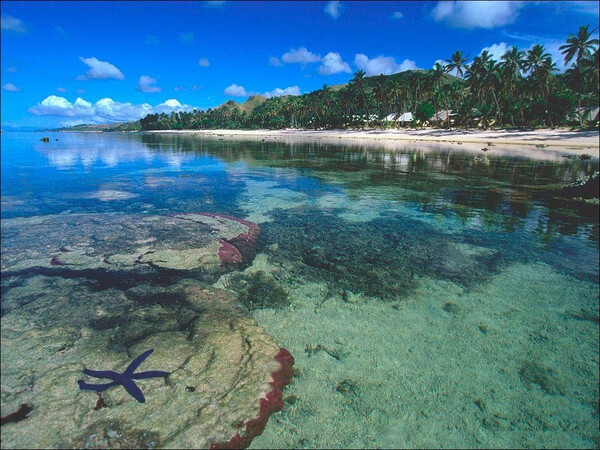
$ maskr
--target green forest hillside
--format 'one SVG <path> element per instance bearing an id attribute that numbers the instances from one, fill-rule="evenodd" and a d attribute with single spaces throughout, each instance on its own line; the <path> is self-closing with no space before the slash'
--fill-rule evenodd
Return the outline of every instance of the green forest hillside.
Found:
<path id="1" fill-rule="evenodd" d="M 360 124 L 364 115 L 382 117 L 391 113 L 414 111 L 429 99 L 426 87 L 431 80 L 429 72 L 418 70 L 388 75 L 366 77 L 359 72 L 349 83 L 332 87 L 324 86 L 319 90 L 298 96 L 282 96 L 268 99 L 259 95 L 251 96 L 243 105 L 231 100 L 218 107 L 204 111 L 174 113 L 170 116 L 163 114 L 149 115 L 140 121 L 143 130 L 169 129 L 241 129 L 301 127 L 320 128 L 343 127 Z M 465 81 L 443 72 L 436 82 L 440 89 L 449 90 L 463 88 Z M 435 104 L 430 104 L 431 110 L 424 110 L 425 120 L 435 113 Z"/>
<path id="2" fill-rule="evenodd" d="M 214 109 L 184 113 L 150 115 L 140 120 L 141 129 L 216 128 L 232 128 L 241 129 L 302 127 L 318 129 L 372 126 L 397 126 L 401 124 L 383 120 L 388 116 L 411 112 L 414 118 L 408 125 L 415 126 L 425 125 L 471 127 L 552 127 L 560 125 L 597 126 L 599 82 L 598 40 L 591 37 L 595 31 L 585 25 L 580 27 L 576 35 L 570 34 L 560 49 L 569 68 L 564 74 L 557 74 L 557 65 L 543 45 L 537 44 L 525 51 L 513 46 L 497 61 L 486 49 L 468 64 L 469 57 L 458 50 L 442 63 L 438 61 L 431 70 L 413 70 L 395 74 L 366 77 L 364 71 L 359 70 L 348 83 L 331 87 L 324 85 L 321 89 L 298 96 L 288 96 L 265 99 L 252 97 L 242 106 L 233 101 Z"/>

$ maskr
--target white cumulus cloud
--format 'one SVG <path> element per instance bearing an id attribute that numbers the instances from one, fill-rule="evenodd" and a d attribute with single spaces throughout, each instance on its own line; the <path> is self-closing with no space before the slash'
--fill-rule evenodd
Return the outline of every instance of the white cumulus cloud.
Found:
<path id="1" fill-rule="evenodd" d="M 264 96 L 268 98 L 288 95 L 292 95 L 296 96 L 301 95 L 300 90 L 298 86 L 291 86 L 283 89 L 279 88 L 276 88 L 270 91 L 268 91 L 262 94 Z"/>
<path id="2" fill-rule="evenodd" d="M 334 19 L 336 19 L 340 16 L 342 12 L 345 7 L 341 3 L 340 1 L 331 1 L 326 4 L 324 11 Z"/>
<path id="3" fill-rule="evenodd" d="M 190 106 L 182 104 L 176 99 L 169 99 L 164 102 L 157 105 L 153 108 L 153 113 L 169 113 L 172 111 L 189 111 L 193 109 Z"/>
<path id="4" fill-rule="evenodd" d="M 78 97 L 74 103 L 69 102 L 66 98 L 54 95 L 50 95 L 34 107 L 29 108 L 29 112 L 35 115 L 66 116 L 66 117 L 85 116 L 85 117 L 93 115 L 94 113 L 90 103 Z"/>
<path id="5" fill-rule="evenodd" d="M 349 65 L 343 61 L 339 53 L 333 52 L 329 52 L 323 57 L 308 50 L 303 46 L 296 49 L 291 49 L 282 55 L 281 59 L 273 57 L 270 57 L 270 64 L 274 66 L 282 65 L 282 63 L 293 64 L 300 64 L 304 65 L 318 62 L 322 63 L 318 70 L 319 74 L 324 75 L 331 75 L 339 73 L 352 73 Z"/>
<path id="6" fill-rule="evenodd" d="M 352 73 L 350 67 L 347 63 L 343 61 L 339 53 L 329 52 L 322 60 L 322 64 L 318 70 L 319 74 L 324 75 L 330 75 L 340 73 Z"/>
<path id="7" fill-rule="evenodd" d="M 394 57 L 386 57 L 382 55 L 369 59 L 367 55 L 361 54 L 356 54 L 355 57 L 354 63 L 359 69 L 364 71 L 367 76 L 383 74 L 388 75 L 409 70 L 414 70 L 419 69 L 414 61 L 407 59 L 398 64 L 396 62 Z"/>
<path id="8" fill-rule="evenodd" d="M 22 92 L 20 91 L 22 90 L 12 83 L 7 83 L 2 86 L 3 90 L 10 92 Z"/>
<path id="9" fill-rule="evenodd" d="M 526 2 L 520 1 L 439 1 L 430 13 L 435 21 L 442 21 L 453 27 L 469 29 L 482 28 L 488 29 L 507 24 L 513 23 Z"/>
<path id="10" fill-rule="evenodd" d="M 101 61 L 94 57 L 87 58 L 79 57 L 80 61 L 90 67 L 87 73 L 78 77 L 77 80 L 83 80 L 98 79 L 102 80 L 111 79 L 124 80 L 124 74 L 114 65 L 106 61 Z"/>
<path id="11" fill-rule="evenodd" d="M 249 94 L 243 86 L 240 86 L 236 84 L 233 84 L 229 86 L 223 91 L 224 95 L 236 97 L 245 97 L 249 95 Z"/>
<path id="12" fill-rule="evenodd" d="M 488 51 L 491 57 L 498 62 L 500 62 L 502 57 L 510 47 L 504 42 L 502 42 L 497 44 L 493 44 L 489 47 L 485 47 L 481 50 L 480 55 L 484 51 Z"/>
<path id="13" fill-rule="evenodd" d="M 321 61 L 321 57 L 309 51 L 304 46 L 297 49 L 291 49 L 287 52 L 282 55 L 281 60 L 285 63 L 295 63 L 306 64 Z"/>
<path id="14" fill-rule="evenodd" d="M 133 117 L 139 118 L 144 112 L 149 113 L 151 109 L 148 104 L 136 105 L 129 103 L 124 103 L 116 102 L 110 98 L 102 98 L 95 103 L 95 108 L 92 108 L 91 103 L 87 102 L 90 109 L 95 111 L 96 116 L 110 118 L 117 121 L 126 121 Z"/>
<path id="15" fill-rule="evenodd" d="M 45 116 L 55 116 L 70 117 L 88 123 L 100 123 L 123 122 L 137 120 L 151 113 L 169 113 L 173 111 L 192 111 L 190 106 L 181 104 L 177 99 L 170 99 L 153 107 L 152 105 L 145 103 L 137 105 L 130 103 L 117 102 L 110 98 L 103 98 L 99 100 L 94 104 L 79 97 L 72 103 L 63 97 L 52 95 L 30 108 L 29 112 L 34 115 Z"/>
<path id="16" fill-rule="evenodd" d="M 398 20 L 403 18 L 404 16 L 404 14 L 402 12 L 398 11 L 394 11 L 391 16 L 390 18 L 393 19 Z"/>
<path id="17" fill-rule="evenodd" d="M 274 88 L 273 90 L 262 93 L 254 91 L 249 91 L 244 88 L 244 86 L 240 86 L 236 84 L 232 84 L 225 89 L 224 92 L 225 95 L 236 97 L 246 97 L 256 95 L 260 95 L 264 96 L 268 98 L 289 95 L 301 95 L 300 90 L 298 86 L 290 86 L 282 89 L 280 88 Z"/>
<path id="18" fill-rule="evenodd" d="M 2 30 L 11 31 L 17 33 L 24 33 L 27 31 L 21 19 L 16 18 L 6 14 L 2 14 L 0 21 L 0 26 Z"/>
<path id="19" fill-rule="evenodd" d="M 209 67 L 210 65 L 210 63 L 208 59 L 206 58 L 201 58 L 198 63 L 199 66 L 204 67 Z"/>
<path id="20" fill-rule="evenodd" d="M 280 59 L 276 57 L 270 56 L 269 59 L 269 63 L 271 66 L 278 67 L 282 66 L 283 64 L 280 60 Z"/>
<path id="21" fill-rule="evenodd" d="M 163 89 L 156 85 L 157 80 L 151 77 L 146 75 L 142 75 L 139 79 L 137 87 L 137 90 L 147 93 L 154 93 L 159 92 Z"/>

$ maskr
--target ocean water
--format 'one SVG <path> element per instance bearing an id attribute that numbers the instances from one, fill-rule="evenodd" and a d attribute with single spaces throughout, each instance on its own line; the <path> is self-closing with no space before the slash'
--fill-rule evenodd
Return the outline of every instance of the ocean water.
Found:
<path id="1" fill-rule="evenodd" d="M 599 446 L 599 309 L 598 205 L 564 200 L 559 194 L 561 186 L 598 169 L 598 161 L 563 158 L 532 159 L 502 156 L 498 151 L 470 153 L 440 146 L 427 151 L 402 144 L 395 150 L 359 145 L 249 141 L 175 135 L 141 134 L 49 133 L 50 143 L 41 142 L 39 133 L 2 133 L 2 184 L 1 217 L 17 229 L 21 222 L 41 248 L 48 244 L 43 226 L 36 230 L 38 219 L 92 214 L 100 222 L 114 214 L 144 217 L 199 212 L 226 214 L 256 223 L 261 227 L 256 257 L 246 265 L 210 280 L 213 286 L 231 291 L 280 346 L 287 348 L 296 360 L 295 377 L 284 393 L 285 409 L 271 417 L 265 432 L 252 443 L 252 448 L 543 447 L 589 448 Z M 67 273 L 29 273 L 25 270 L 2 272 L 3 299 L 26 287 L 29 300 L 53 288 L 68 297 L 70 282 Z M 3 301 L 2 316 L 21 308 L 19 320 L 57 321 L 55 308 L 38 309 Z M 14 249 L 12 232 L 2 235 L 2 249 Z M 119 241 L 120 236 L 95 236 L 90 239 Z M 129 280 L 127 286 L 111 285 L 111 289 L 132 289 Z M 164 276 L 161 286 L 177 281 Z"/>

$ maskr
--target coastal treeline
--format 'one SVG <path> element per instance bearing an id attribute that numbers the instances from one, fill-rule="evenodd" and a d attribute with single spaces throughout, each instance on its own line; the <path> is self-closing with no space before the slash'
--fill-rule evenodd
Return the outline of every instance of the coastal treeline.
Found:
<path id="1" fill-rule="evenodd" d="M 324 85 L 322 89 L 298 96 L 285 96 L 269 98 L 255 95 L 242 104 L 230 101 L 216 108 L 200 111 L 151 114 L 141 119 L 140 124 L 143 130 L 194 129 L 251 129 L 312 128 L 317 129 L 371 126 L 391 127 L 429 125 L 443 127 L 552 127 L 562 125 L 597 126 L 597 111 L 595 117 L 589 112 L 599 105 L 599 75 L 598 40 L 591 37 L 595 30 L 589 31 L 589 25 L 580 26 L 577 35 L 570 35 L 560 48 L 569 69 L 558 75 L 556 63 L 543 45 L 537 44 L 525 51 L 513 46 L 497 61 L 486 49 L 468 64 L 469 56 L 457 51 L 442 63 L 437 61 L 431 71 L 417 70 L 388 75 L 366 77 L 364 71 L 358 70 L 348 84 L 337 86 Z"/>

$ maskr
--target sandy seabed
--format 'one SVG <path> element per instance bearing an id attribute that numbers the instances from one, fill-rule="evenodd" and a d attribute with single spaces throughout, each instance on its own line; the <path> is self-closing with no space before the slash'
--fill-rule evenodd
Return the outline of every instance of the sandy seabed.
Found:
<path id="1" fill-rule="evenodd" d="M 256 310 L 253 315 L 267 331 L 294 354 L 296 376 L 284 394 L 286 405 L 282 413 L 273 416 L 264 434 L 253 442 L 252 448 L 588 448 L 598 444 L 597 413 L 598 381 L 597 322 L 576 319 L 582 305 L 591 310 L 597 307 L 597 285 L 572 279 L 539 262 L 535 264 L 516 264 L 507 268 L 479 289 L 468 291 L 450 282 L 424 278 L 414 295 L 395 304 L 358 296 L 350 302 L 335 297 L 327 299 L 325 286 L 315 283 L 292 288 L 293 304 L 283 310 Z M 249 270 L 274 270 L 263 255 Z"/>
<path id="2" fill-rule="evenodd" d="M 485 149 L 493 154 L 517 155 L 539 159 L 553 159 L 568 155 L 578 155 L 587 154 L 597 159 L 599 155 L 600 130 L 586 131 L 572 131 L 565 129 L 544 129 L 528 131 L 507 130 L 423 129 L 381 130 L 377 129 L 351 130 L 319 130 L 285 129 L 283 130 L 169 130 L 151 131 L 159 133 L 173 133 L 232 139 L 256 139 L 268 141 L 291 142 L 315 141 L 331 144 L 354 145 L 373 145 L 388 150 L 404 148 L 408 142 L 414 148 L 435 150 L 453 148 L 463 151 L 479 151 Z"/>
<path id="3" fill-rule="evenodd" d="M 296 360 L 294 380 L 284 393 L 285 409 L 272 417 L 262 436 L 255 439 L 250 448 L 597 448 L 600 441 L 598 429 L 599 332 L 597 318 L 599 292 L 597 282 L 565 273 L 541 261 L 514 262 L 504 265 L 486 281 L 466 287 L 452 281 L 425 276 L 415 278 L 416 290 L 390 301 L 347 290 L 345 296 L 330 292 L 326 282 L 288 276 L 300 262 L 288 260 L 281 266 L 281 247 L 274 243 L 259 254 L 243 276 L 261 272 L 274 276 L 289 294 L 290 306 L 253 310 L 253 316 L 280 345 L 290 350 Z M 249 180 L 239 207 L 247 213 L 246 219 L 262 224 L 272 221 L 275 210 L 300 209 L 313 201 L 307 196 L 270 181 Z M 347 198 L 346 194 L 330 193 L 315 200 L 318 208 L 339 208 L 339 220 L 365 224 L 393 206 L 375 198 Z M 402 213 L 449 235 L 465 229 L 462 222 L 422 214 L 404 209 Z M 507 151 L 536 153 L 537 158 L 562 158 L 561 147 L 534 148 L 507 144 Z M 462 243 L 461 250 L 472 256 L 485 255 L 491 248 Z M 406 149 L 406 141 L 372 141 L 377 145 L 384 142 Z M 227 288 L 227 274 L 215 286 Z M 423 143 L 448 149 L 449 143 Z M 586 148 L 579 148 L 579 154 L 592 152 Z"/>

